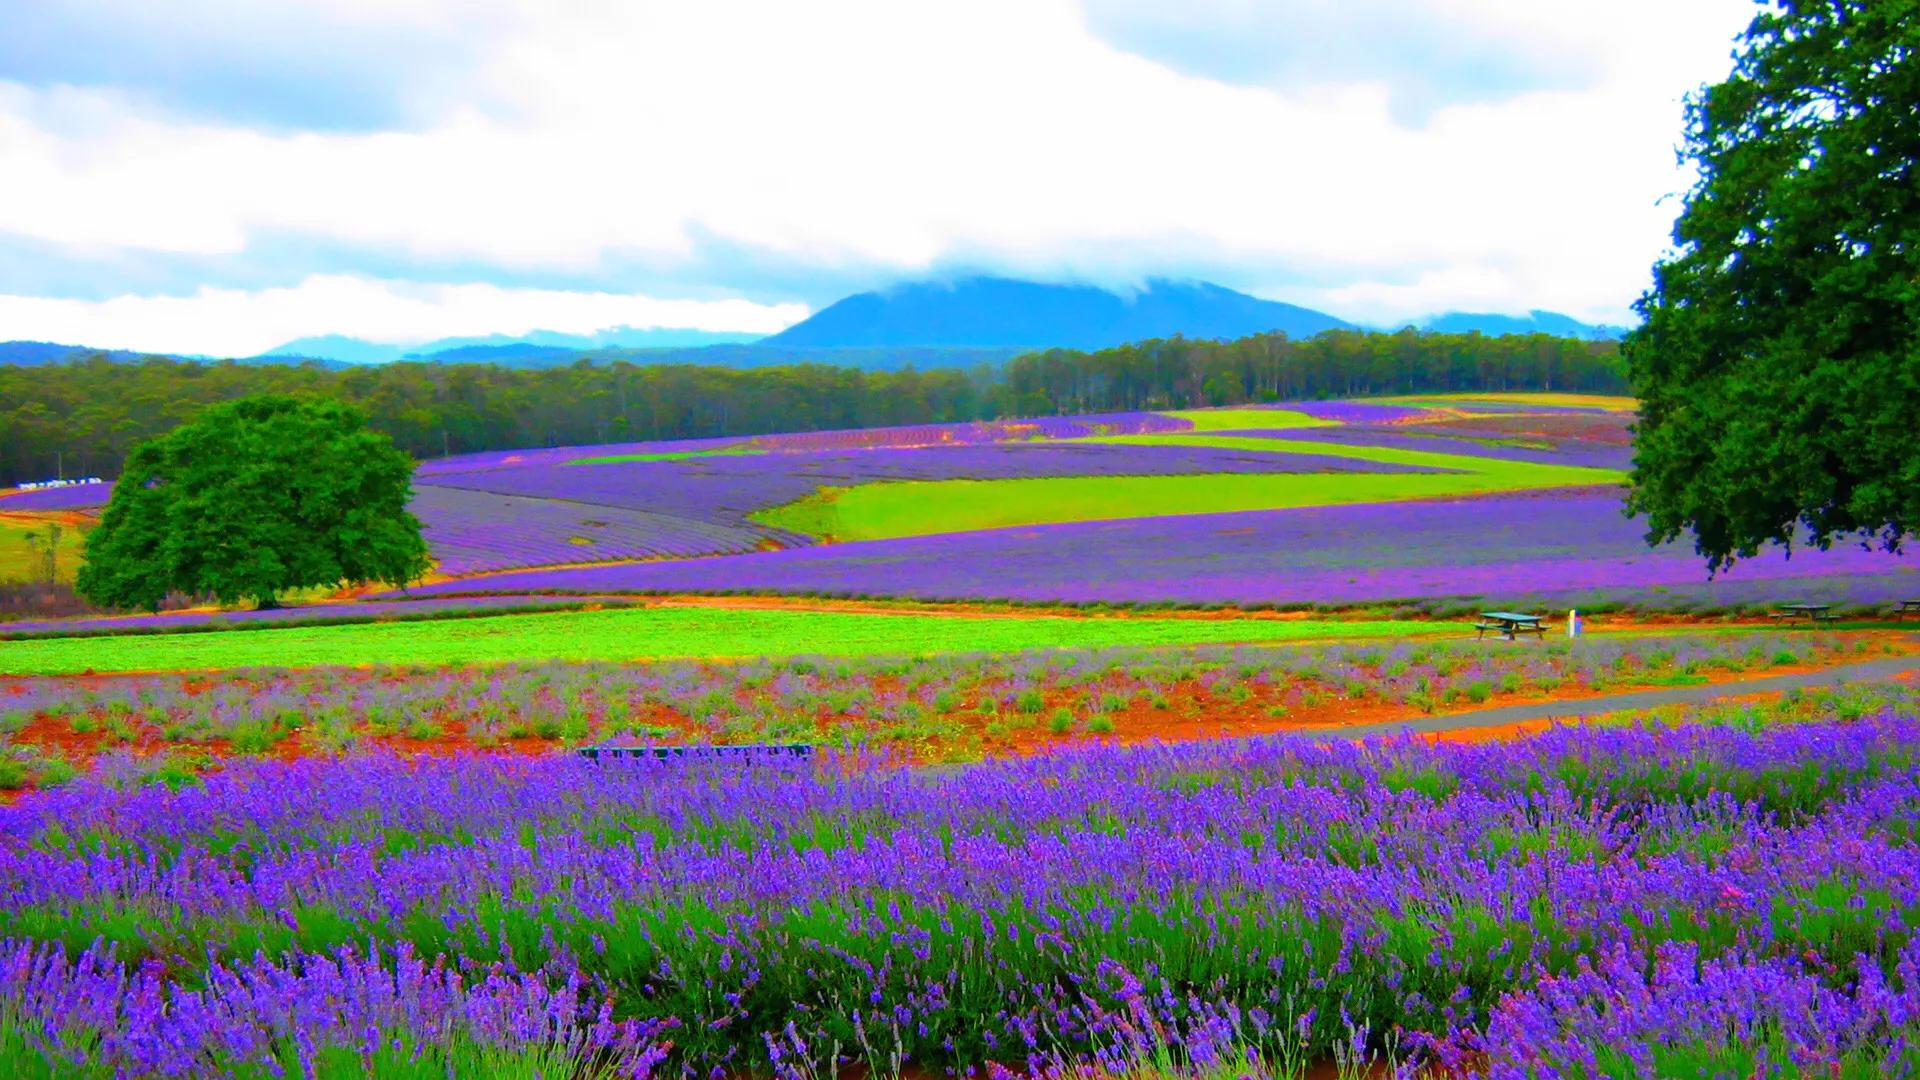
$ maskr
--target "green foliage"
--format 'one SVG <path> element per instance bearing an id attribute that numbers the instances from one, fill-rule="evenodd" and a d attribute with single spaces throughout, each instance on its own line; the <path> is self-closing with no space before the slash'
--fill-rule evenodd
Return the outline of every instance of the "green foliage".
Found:
<path id="1" fill-rule="evenodd" d="M 1920 0 L 1831 0 L 1773 5 L 1754 20 L 1742 39 L 1731 76 L 1689 102 L 1684 154 L 1700 171 L 1673 231 L 1677 253 L 1654 268 L 1655 285 L 1639 304 L 1646 323 L 1624 345 L 1634 388 L 1642 402 L 1630 509 L 1648 516 L 1650 541 L 1669 540 L 1690 529 L 1710 567 L 1719 569 L 1773 541 L 1790 542 L 1798 524 L 1819 547 L 1853 533 L 1874 534 L 1891 549 L 1920 522 L 1920 455 L 1913 453 L 1913 423 L 1920 410 L 1920 182 L 1914 171 L 1920 139 Z"/>
<path id="2" fill-rule="evenodd" d="M 371 427 L 417 458 L 494 449 L 757 434 L 1147 408 L 1170 408 L 1337 396 L 1458 390 L 1565 389 L 1616 392 L 1625 386 L 1615 346 L 1540 335 L 1502 337 L 1403 333 L 1334 332 L 1299 342 L 1273 332 L 1229 342 L 1156 340 L 1090 353 L 1059 349 L 1014 359 L 1004 369 L 871 371 L 809 363 L 748 369 L 678 364 L 583 363 L 545 370 L 474 364 L 400 363 L 335 371 L 313 364 L 209 364 L 161 359 L 119 365 L 101 357 L 76 363 L 29 367 L 0 365 L 0 482 L 53 476 L 57 464 L 72 472 L 118 475 L 131 446 L 189 419 L 213 403 L 264 393 L 320 395 L 350 402 L 365 411 Z"/>
<path id="3" fill-rule="evenodd" d="M 366 430 L 360 413 L 339 402 L 263 395 L 209 408 L 198 420 L 135 448 L 98 528 L 87 538 L 87 560 L 75 582 L 80 592 L 98 604 L 156 610 L 170 592 L 212 596 L 226 604 L 248 599 L 270 605 L 278 594 L 293 589 L 368 582 L 405 583 L 424 574 L 430 565 L 418 521 L 405 508 L 411 493 L 412 460 L 382 435 Z"/>

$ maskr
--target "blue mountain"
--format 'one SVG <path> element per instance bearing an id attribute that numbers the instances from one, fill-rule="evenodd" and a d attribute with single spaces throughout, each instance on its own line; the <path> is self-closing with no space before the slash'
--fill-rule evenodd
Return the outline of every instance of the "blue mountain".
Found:
<path id="1" fill-rule="evenodd" d="M 1179 335 L 1191 338 L 1229 339 L 1276 330 L 1301 338 L 1351 324 L 1312 309 L 1257 298 L 1213 284 L 1154 280 L 1131 297 L 1093 286 L 1047 284 L 978 276 L 948 283 L 914 283 L 848 297 L 780 333 L 763 339 L 761 345 L 818 348 L 922 346 L 1102 348 L 1147 339 Z"/>
<path id="2" fill-rule="evenodd" d="M 1617 340 L 1627 333 L 1626 327 L 1589 324 L 1563 314 L 1535 309 L 1526 316 L 1514 316 L 1490 313 L 1467 313 L 1455 312 L 1432 316 L 1413 324 L 1424 331 L 1447 333 L 1464 333 L 1477 332 L 1487 336 L 1521 335 L 1539 333 L 1590 340 Z"/>
<path id="3" fill-rule="evenodd" d="M 353 364 L 376 364 L 402 360 L 547 364 L 568 362 L 584 354 L 613 349 L 695 348 L 714 345 L 747 343 L 758 339 L 756 334 L 664 328 L 637 328 L 622 326 L 582 335 L 539 330 L 520 336 L 500 335 L 444 338 L 418 345 L 399 345 L 337 335 L 327 335 L 297 339 L 269 351 L 262 359 L 314 358 Z"/>
<path id="4" fill-rule="evenodd" d="M 302 359 L 316 359 L 348 364 L 380 364 L 403 358 L 408 350 L 403 346 L 373 342 L 337 334 L 300 338 L 268 351 L 255 359 L 266 361 L 290 361 Z"/>

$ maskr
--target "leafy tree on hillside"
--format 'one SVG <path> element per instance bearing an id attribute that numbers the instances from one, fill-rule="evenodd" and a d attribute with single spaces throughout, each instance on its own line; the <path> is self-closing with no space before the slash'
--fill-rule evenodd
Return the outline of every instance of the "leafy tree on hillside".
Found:
<path id="1" fill-rule="evenodd" d="M 213 596 L 226 604 L 249 599 L 271 607 L 280 593 L 301 588 L 376 581 L 404 585 L 430 567 L 419 521 L 408 512 L 413 461 L 386 436 L 367 430 L 359 412 L 340 402 L 264 394 L 210 407 L 195 421 L 135 447 L 99 525 L 87 538 L 86 559 L 75 585 L 93 603 L 156 610 L 169 591 Z"/>
<path id="2" fill-rule="evenodd" d="M 1733 74 L 1689 102 L 1684 154 L 1700 171 L 1675 227 L 1676 253 L 1654 268 L 1655 286 L 1639 303 L 1646 322 L 1623 346 L 1642 405 L 1629 509 L 1649 516 L 1649 541 L 1670 540 L 1691 528 L 1710 568 L 1718 570 L 1770 541 L 1791 542 L 1798 522 L 1819 547 L 1854 533 L 1894 551 L 1920 518 L 1920 235 L 1920 0 L 1778 0 L 1756 18 L 1740 41 Z"/>

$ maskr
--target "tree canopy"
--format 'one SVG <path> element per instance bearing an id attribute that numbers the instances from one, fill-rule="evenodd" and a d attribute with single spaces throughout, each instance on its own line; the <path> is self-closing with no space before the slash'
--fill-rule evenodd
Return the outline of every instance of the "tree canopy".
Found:
<path id="1" fill-rule="evenodd" d="M 191 419 L 212 403 L 265 392 L 332 397 L 361 408 L 372 427 L 418 458 L 499 449 L 961 421 L 1096 411 L 1174 408 L 1380 393 L 1547 389 L 1621 393 L 1626 384 L 1614 343 L 1550 337 L 1549 335 L 1330 332 L 1302 340 L 1271 332 L 1231 341 L 1160 339 L 1095 351 L 1051 350 L 1014 358 L 1002 368 L 869 370 L 812 363 L 746 369 L 687 364 L 586 363 L 537 370 L 486 364 L 400 363 L 333 371 L 315 364 L 205 363 L 160 359 L 120 364 L 104 357 L 47 367 L 0 367 L 0 485 L 64 475 L 117 475 L 133 445 Z"/>
<path id="2" fill-rule="evenodd" d="M 1646 322 L 1623 343 L 1631 380 L 1642 403 L 1629 509 L 1647 515 L 1651 542 L 1670 540 L 1691 529 L 1712 570 L 1753 554 L 1770 541 L 1792 544 L 1803 527 L 1807 542 L 1823 547 L 1852 535 L 1894 550 L 1920 520 L 1920 454 L 1914 438 L 1920 415 L 1920 175 L 1920 0 L 1777 0 L 1754 20 L 1739 42 L 1732 75 L 1689 101 L 1683 154 L 1699 171 L 1674 229 L 1674 253 L 1654 268 L 1654 285 L 1638 304 Z"/>
<path id="3" fill-rule="evenodd" d="M 414 462 L 385 435 L 367 430 L 360 412 L 336 401 L 263 394 L 209 407 L 194 421 L 133 448 L 99 526 L 87 537 L 86 560 L 75 583 L 79 592 L 97 604 L 155 610 L 170 592 L 211 596 L 227 604 L 249 599 L 269 606 L 286 590 L 362 582 L 406 583 L 424 574 L 430 565 L 419 521 L 407 511 Z"/>

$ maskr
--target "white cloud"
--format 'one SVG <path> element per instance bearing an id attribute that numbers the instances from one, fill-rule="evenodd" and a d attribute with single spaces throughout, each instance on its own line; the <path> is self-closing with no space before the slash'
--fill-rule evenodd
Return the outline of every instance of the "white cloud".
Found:
<path id="1" fill-rule="evenodd" d="M 1288 285 L 1260 291 L 1358 317 L 1414 316 L 1443 305 L 1505 310 L 1547 307 L 1617 322 L 1664 244 L 1674 208 L 1656 201 L 1688 183 L 1673 161 L 1683 93 L 1724 73 L 1729 40 L 1752 10 L 1746 0 L 1620 0 L 1607 6 L 1538 0 L 1400 0 L 1420 21 L 1579 66 L 1579 83 L 1440 105 L 1411 127 L 1396 119 L 1390 85 L 1370 72 L 1304 86 L 1238 85 L 1180 71 L 1108 44 L 1067 0 L 856 0 L 808 5 L 756 0 L 569 6 L 523 0 L 510 15 L 493 6 L 492 24 L 514 28 L 481 45 L 473 103 L 401 132 L 281 134 L 151 113 L 110 89 L 0 87 L 0 232 L 75 249 L 234 256 L 268 233 L 520 272 L 591 273 L 632 260 L 692 263 L 696 235 L 820 264 L 908 274 L 963 256 L 976 265 L 1045 265 L 1098 281 L 1169 271 L 1170 253 L 1206 252 L 1211 267 L 1259 267 L 1234 285 L 1283 268 Z M 1265 6 L 1234 0 L 1237 19 L 1259 18 Z"/>
<path id="2" fill-rule="evenodd" d="M 256 356 L 295 338 L 338 333 L 387 343 L 416 344 L 442 337 L 494 334 L 518 336 L 540 329 L 581 335 L 625 325 L 771 334 L 807 316 L 805 305 L 763 305 L 741 300 L 690 301 L 601 293 L 501 288 L 487 284 L 419 285 L 336 275 L 315 275 L 294 287 L 247 291 L 206 288 L 181 297 L 124 296 L 98 301 L 0 295 L 0 336 L 94 346 L 233 357 Z"/>

